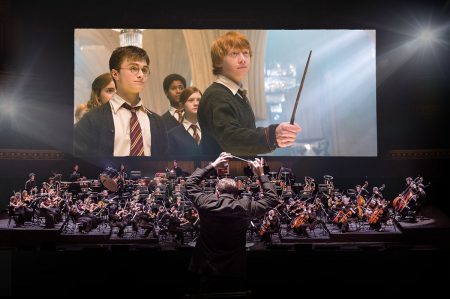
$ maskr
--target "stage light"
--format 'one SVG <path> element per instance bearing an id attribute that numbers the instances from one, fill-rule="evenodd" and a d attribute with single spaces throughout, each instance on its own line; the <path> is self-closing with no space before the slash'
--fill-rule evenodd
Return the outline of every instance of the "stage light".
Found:
<path id="1" fill-rule="evenodd" d="M 422 29 L 424 30 L 420 31 L 418 39 L 423 43 L 427 44 L 432 42 L 435 41 L 436 37 L 434 31 L 430 29 L 426 28 L 428 29 Z"/>
<path id="2" fill-rule="evenodd" d="M 16 111 L 15 102 L 7 99 L 3 101 L 2 102 L 0 105 L 0 111 L 2 115 L 11 117 L 15 115 Z"/>

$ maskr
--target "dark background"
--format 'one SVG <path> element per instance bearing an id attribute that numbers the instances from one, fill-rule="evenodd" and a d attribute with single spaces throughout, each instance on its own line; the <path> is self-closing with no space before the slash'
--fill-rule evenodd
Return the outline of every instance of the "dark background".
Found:
<path id="1" fill-rule="evenodd" d="M 1 203 L 3 208 L 12 190 L 21 189 L 29 171 L 36 172 L 38 181 L 45 180 L 53 169 L 67 174 L 74 162 L 80 163 L 84 175 L 94 178 L 109 161 L 85 161 L 72 158 L 73 68 L 74 28 L 230 28 L 277 29 L 376 29 L 377 77 L 380 73 L 379 56 L 414 38 L 419 25 L 443 26 L 448 20 L 448 1 L 403 1 L 392 3 L 376 1 L 305 1 L 296 2 L 280 1 L 271 4 L 227 3 L 220 7 L 216 4 L 204 4 L 128 1 L 118 5 L 108 1 L 97 1 L 90 3 L 71 1 L 14 1 L 0 0 L 0 97 L 2 105 L 0 121 L 0 149 L 57 150 L 63 153 L 62 158 L 50 159 L 43 157 L 25 159 L 3 155 L 0 161 Z M 368 179 L 371 186 L 387 183 L 387 196 L 393 196 L 401 191 L 405 177 L 423 175 L 426 182 L 431 181 L 433 186 L 428 191 L 430 201 L 448 211 L 450 206 L 446 197 L 447 193 L 449 147 L 449 59 L 448 28 L 441 36 L 448 43 L 419 51 L 386 80 L 377 84 L 378 158 L 330 158 L 304 157 L 280 159 L 284 163 L 293 168 L 299 178 L 308 175 L 320 180 L 323 175 L 330 174 L 335 177 L 335 184 L 345 189 Z M 126 161 L 129 169 L 152 168 L 148 159 Z M 3 113 L 12 102 L 21 118 Z"/>
<path id="2" fill-rule="evenodd" d="M 376 29 L 377 73 L 379 77 L 379 56 L 415 37 L 405 34 L 421 23 L 442 26 L 449 20 L 449 1 L 307 1 L 278 1 L 268 4 L 240 2 L 206 3 L 195 5 L 191 2 L 177 3 L 169 1 L 124 1 L 120 4 L 110 1 L 27 1 L 0 0 L 0 161 L 0 210 L 5 208 L 11 192 L 22 188 L 29 172 L 35 172 L 39 182 L 47 178 L 52 170 L 59 170 L 66 176 L 74 162 L 80 163 L 84 176 L 95 177 L 108 161 L 83 161 L 71 157 L 72 143 L 74 28 L 216 28 L 289 29 Z M 447 45 L 436 46 L 434 51 L 419 51 L 377 88 L 378 157 L 368 158 L 301 157 L 281 159 L 282 163 L 292 167 L 298 178 L 308 175 L 320 181 L 324 174 L 334 175 L 335 187 L 351 188 L 367 179 L 371 186 L 386 184 L 385 196 L 391 198 L 402 190 L 405 177 L 423 175 L 424 181 L 433 183 L 427 190 L 429 203 L 439 207 L 449 215 L 450 207 L 448 192 L 450 146 L 449 129 L 449 50 L 447 29 L 441 38 L 446 38 Z M 448 277 L 448 253 L 401 251 L 390 253 L 367 252 L 363 254 L 345 253 L 310 253 L 299 247 L 296 253 L 275 252 L 269 257 L 255 253 L 249 256 L 251 283 L 256 294 L 273 293 L 290 294 L 312 286 L 316 292 L 332 292 L 331 286 L 352 295 L 353 287 L 368 285 L 373 293 L 390 283 L 399 293 L 421 287 L 425 283 L 435 290 L 435 283 L 442 287 Z M 0 280 L 7 285 L 3 293 L 35 293 L 44 285 L 48 290 L 82 293 L 84 283 L 97 283 L 96 293 L 126 293 L 148 285 L 150 295 L 155 287 L 150 282 L 164 280 L 163 289 L 181 296 L 188 283 L 186 270 L 190 251 L 166 253 L 138 251 L 130 255 L 129 250 L 106 253 L 98 249 L 90 255 L 89 251 L 56 253 L 25 251 L 1 251 L 6 278 Z M 128 169 L 155 170 L 151 159 L 111 159 L 116 165 L 123 160 L 128 163 Z M 17 130 L 13 117 L 4 113 L 12 101 L 25 123 L 26 130 Z M 37 150 L 62 152 L 62 156 L 42 156 Z M 25 281 L 23 273 L 39 273 Z M 283 257 L 283 265 L 277 264 L 276 259 Z M 10 152 L 25 153 L 26 158 Z M 445 275 L 438 275 L 436 271 L 445 271 Z M 343 287 L 347 285 L 351 287 L 347 292 Z"/>

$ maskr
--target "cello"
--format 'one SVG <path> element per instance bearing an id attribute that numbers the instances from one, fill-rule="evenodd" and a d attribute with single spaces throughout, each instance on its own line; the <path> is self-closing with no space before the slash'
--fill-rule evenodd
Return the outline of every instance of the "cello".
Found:
<path id="1" fill-rule="evenodd" d="M 292 229 L 297 229 L 299 228 L 307 222 L 309 217 L 307 211 L 304 211 L 300 213 L 301 214 L 297 216 L 292 223 L 291 226 Z"/>
<path id="2" fill-rule="evenodd" d="M 372 213 L 373 214 L 369 217 L 368 222 L 369 224 L 373 224 L 372 225 L 377 223 L 383 214 L 384 213 L 384 209 L 379 207 Z"/>

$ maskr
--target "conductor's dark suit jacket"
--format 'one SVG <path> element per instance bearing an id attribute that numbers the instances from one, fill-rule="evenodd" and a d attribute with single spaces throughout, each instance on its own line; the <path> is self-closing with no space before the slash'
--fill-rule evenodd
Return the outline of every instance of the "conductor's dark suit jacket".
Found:
<path id="1" fill-rule="evenodd" d="M 74 156 L 113 156 L 114 150 L 114 134 L 115 136 L 114 123 L 111 107 L 108 102 L 99 107 L 92 110 L 85 114 L 82 118 L 74 127 Z M 151 157 L 163 157 L 167 151 L 167 133 L 163 122 L 160 116 L 150 110 L 145 109 L 150 122 L 151 138 Z"/>
<path id="2" fill-rule="evenodd" d="M 265 212 L 274 207 L 278 204 L 274 186 L 269 180 L 267 176 L 261 176 L 260 179 L 263 185 L 264 195 L 261 199 L 255 200 L 245 196 L 240 199 L 235 199 L 233 195 L 229 194 L 221 194 L 218 198 L 216 194 L 205 194 L 199 185 L 208 172 L 214 169 L 210 164 L 206 168 L 200 169 L 196 169 L 192 175 L 186 180 L 186 187 L 188 196 L 198 211 L 201 223 L 200 228 L 200 234 L 196 244 L 190 266 L 190 270 L 201 275 L 245 278 L 246 274 L 246 253 L 245 249 L 246 237 L 246 232 L 252 218 L 263 216 Z"/>

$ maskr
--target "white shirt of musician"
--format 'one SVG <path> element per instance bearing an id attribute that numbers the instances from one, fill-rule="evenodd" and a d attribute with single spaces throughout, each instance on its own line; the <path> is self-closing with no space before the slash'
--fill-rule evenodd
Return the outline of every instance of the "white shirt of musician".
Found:
<path id="1" fill-rule="evenodd" d="M 130 121 L 132 115 L 130 111 L 122 106 L 126 101 L 115 93 L 109 102 L 111 106 L 114 124 L 114 149 L 113 156 L 129 156 L 131 143 L 130 134 Z M 145 156 L 151 156 L 151 139 L 150 120 L 142 105 L 142 100 L 140 99 L 136 106 L 141 106 L 141 108 L 136 112 L 140 126 L 141 126 Z"/>

